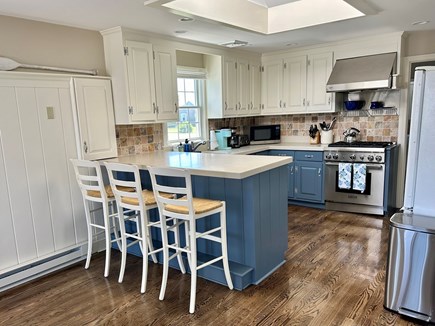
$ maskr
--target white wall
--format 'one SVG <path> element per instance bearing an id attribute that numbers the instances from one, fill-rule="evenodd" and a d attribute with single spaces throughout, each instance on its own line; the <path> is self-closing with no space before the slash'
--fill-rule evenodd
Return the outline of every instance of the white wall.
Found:
<path id="1" fill-rule="evenodd" d="M 104 51 L 102 37 L 99 32 L 28 20 L 0 15 L 0 56 L 8 57 L 20 63 L 54 66 L 66 68 L 85 69 L 97 69 L 99 75 L 105 75 Z"/>

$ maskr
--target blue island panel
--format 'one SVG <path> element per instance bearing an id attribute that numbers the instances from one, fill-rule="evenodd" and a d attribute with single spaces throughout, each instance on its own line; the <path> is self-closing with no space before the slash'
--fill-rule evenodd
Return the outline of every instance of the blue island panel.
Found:
<path id="1" fill-rule="evenodd" d="M 288 220 L 287 216 L 288 172 L 287 166 L 283 166 L 243 179 L 234 179 L 199 176 L 192 176 L 193 194 L 197 197 L 225 200 L 226 204 L 227 220 L 228 253 L 229 257 L 231 274 L 235 288 L 241 290 L 252 284 L 258 284 L 285 262 L 284 257 L 288 244 Z M 198 258 L 200 262 L 210 259 L 221 254 L 220 244 L 198 239 Z M 218 283 L 226 284 L 223 271 L 222 264 L 218 262 L 199 271 L 199 276 Z M 219 226 L 218 214 L 196 222 L 199 231 Z M 151 189 L 150 177 L 147 171 L 140 171 L 144 188 Z M 156 229 L 151 233 L 156 247 L 160 246 L 161 240 L 160 231 Z M 136 245 L 129 248 L 129 252 L 140 256 L 140 251 Z M 179 184 L 179 180 L 167 179 L 168 184 Z M 153 220 L 159 217 L 155 209 L 151 215 Z M 179 268 L 175 259 L 170 266 Z M 185 231 L 181 232 L 183 239 Z M 163 260 L 160 254 L 159 261 Z"/>

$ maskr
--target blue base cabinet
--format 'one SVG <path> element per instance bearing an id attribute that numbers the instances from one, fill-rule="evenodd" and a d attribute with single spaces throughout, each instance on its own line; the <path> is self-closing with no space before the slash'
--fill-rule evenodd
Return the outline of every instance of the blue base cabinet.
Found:
<path id="1" fill-rule="evenodd" d="M 277 156 L 292 156 L 294 160 L 291 164 L 288 164 L 288 184 L 289 186 L 288 199 L 296 202 L 300 201 L 320 204 L 324 204 L 324 190 L 323 180 L 324 176 L 323 169 L 323 153 L 320 151 L 301 151 L 279 150 L 269 150 L 268 155 Z"/>

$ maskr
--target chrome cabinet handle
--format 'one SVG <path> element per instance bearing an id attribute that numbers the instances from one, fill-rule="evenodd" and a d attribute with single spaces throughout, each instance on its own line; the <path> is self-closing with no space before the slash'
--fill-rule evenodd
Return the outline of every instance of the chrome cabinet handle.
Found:
<path id="1" fill-rule="evenodd" d="M 251 111 L 253 108 L 253 103 L 251 101 Z"/>
<path id="2" fill-rule="evenodd" d="M 178 107 L 177 103 L 174 103 L 175 107 L 175 113 L 179 112 L 178 111 Z"/>
<path id="3" fill-rule="evenodd" d="M 331 96 L 329 96 L 328 101 L 328 105 L 331 104 Z"/>
<path id="4" fill-rule="evenodd" d="M 282 107 L 282 100 L 280 100 L 279 105 L 281 109 Z"/>
<path id="5" fill-rule="evenodd" d="M 225 108 L 226 111 L 228 107 L 228 106 L 226 101 L 224 102 Z"/>
<path id="6" fill-rule="evenodd" d="M 293 166 L 290 166 L 290 174 L 293 174 L 293 168 L 294 170 Z"/>
<path id="7" fill-rule="evenodd" d="M 86 141 L 84 141 L 83 148 L 85 153 L 88 153 L 88 146 Z"/>
<path id="8" fill-rule="evenodd" d="M 315 156 L 313 155 L 305 155 L 305 158 L 312 158 Z"/>
<path id="9" fill-rule="evenodd" d="M 310 106 L 310 102 L 311 101 L 307 100 L 307 106 Z"/>
<path id="10" fill-rule="evenodd" d="M 153 103 L 153 113 L 156 113 L 156 105 L 157 104 Z"/>
<path id="11" fill-rule="evenodd" d="M 305 97 L 303 100 L 303 106 L 305 106 L 306 102 Z"/>
<path id="12" fill-rule="evenodd" d="M 321 176 L 322 169 L 320 167 L 318 170 L 318 175 Z"/>
<path id="13" fill-rule="evenodd" d="M 241 110 L 241 103 L 239 101 L 239 110 Z"/>

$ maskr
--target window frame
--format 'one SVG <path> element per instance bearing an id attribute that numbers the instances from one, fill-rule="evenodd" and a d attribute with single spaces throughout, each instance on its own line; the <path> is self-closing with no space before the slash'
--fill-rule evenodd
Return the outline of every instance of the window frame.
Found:
<path id="1" fill-rule="evenodd" d="M 195 79 L 195 88 L 197 100 L 196 106 L 178 106 L 178 119 L 180 113 L 180 109 L 187 108 L 198 108 L 199 112 L 199 117 L 198 121 L 200 129 L 199 137 L 189 138 L 189 140 L 195 141 L 208 139 L 206 138 L 208 128 L 207 123 L 207 114 L 205 96 L 206 96 L 205 92 L 206 86 L 205 88 L 206 79 L 204 78 L 197 77 L 198 68 L 192 68 L 192 72 L 195 73 L 190 77 L 186 76 L 187 67 L 183 67 L 183 73 L 177 75 L 177 86 L 178 84 L 178 78 L 187 79 Z M 169 140 L 168 129 L 168 122 L 165 123 L 164 139 L 164 143 L 168 146 L 172 147 L 180 143 L 184 143 L 184 139 L 174 140 Z M 177 90 L 177 103 L 178 101 L 178 88 Z M 180 122 L 179 119 L 176 122 Z"/>

